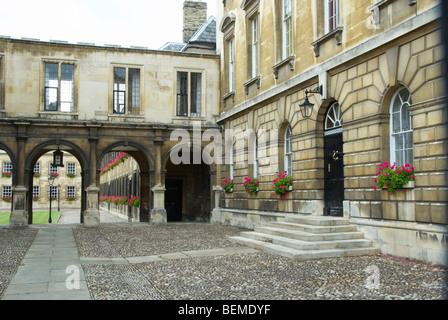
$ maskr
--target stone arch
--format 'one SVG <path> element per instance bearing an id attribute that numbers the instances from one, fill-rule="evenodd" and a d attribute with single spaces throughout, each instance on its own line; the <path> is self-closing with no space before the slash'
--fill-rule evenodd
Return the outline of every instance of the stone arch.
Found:
<path id="1" fill-rule="evenodd" d="M 81 178 L 82 182 L 80 217 L 80 222 L 83 222 L 83 214 L 86 209 L 86 197 L 85 190 L 88 185 L 90 180 L 89 177 L 90 164 L 84 150 L 74 143 L 67 140 L 49 140 L 35 146 L 26 156 L 25 161 L 25 181 L 28 187 L 28 195 L 33 189 L 33 174 L 32 174 L 34 166 L 40 157 L 46 153 L 59 148 L 63 151 L 69 152 L 71 154 L 77 159 L 81 166 L 82 170 Z M 28 223 L 32 225 L 33 217 L 33 201 L 31 196 L 27 196 L 28 219 Z"/>
<path id="2" fill-rule="evenodd" d="M 17 184 L 17 160 L 14 154 L 8 146 L 1 142 L 0 143 L 0 149 L 6 152 L 9 157 L 13 167 L 12 184 L 15 185 Z"/>
<path id="3" fill-rule="evenodd" d="M 117 141 L 105 147 L 97 154 L 96 165 L 97 170 L 96 174 L 99 176 L 101 169 L 101 161 L 107 153 L 115 151 L 122 151 L 132 156 L 139 166 L 140 174 L 140 191 L 139 218 L 140 222 L 149 222 L 149 215 L 152 205 L 151 187 L 155 179 L 151 174 L 156 166 L 153 158 L 146 148 L 137 143 L 129 141 Z M 97 181 L 100 181 L 98 177 Z"/>
<path id="4" fill-rule="evenodd" d="M 182 142 L 170 148 L 162 155 L 162 183 L 165 187 L 165 208 L 167 212 L 167 221 L 177 221 L 175 220 L 170 220 L 171 210 L 169 203 L 173 198 L 178 198 L 181 208 L 181 221 L 209 221 L 212 207 L 213 191 L 212 186 L 216 184 L 216 167 L 217 165 L 211 157 L 203 158 L 206 154 L 203 153 L 204 149 L 203 145 L 186 142 Z M 170 157 L 171 151 L 176 147 L 181 147 L 188 148 L 190 159 L 189 163 L 183 163 L 173 164 Z M 200 153 L 200 163 L 193 162 L 193 153 Z M 173 188 L 173 181 L 177 181 L 181 185 L 177 189 Z M 170 193 L 178 192 L 177 197 Z"/>

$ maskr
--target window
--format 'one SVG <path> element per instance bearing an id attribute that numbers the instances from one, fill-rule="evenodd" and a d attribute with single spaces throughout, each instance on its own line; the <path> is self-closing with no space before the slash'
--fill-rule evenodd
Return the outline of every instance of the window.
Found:
<path id="1" fill-rule="evenodd" d="M 254 178 L 258 178 L 259 165 L 258 156 L 258 140 L 256 136 L 255 137 L 253 143 L 253 176 Z"/>
<path id="2" fill-rule="evenodd" d="M 74 199 L 76 194 L 75 193 L 75 186 L 67 186 L 67 198 L 72 198 Z"/>
<path id="3" fill-rule="evenodd" d="M 35 174 L 40 174 L 40 163 L 36 163 L 34 167 L 33 172 Z"/>
<path id="4" fill-rule="evenodd" d="M 186 72 L 177 72 L 177 97 L 176 116 L 184 116 L 199 117 L 201 116 L 202 102 L 202 73 Z"/>
<path id="5" fill-rule="evenodd" d="M 233 39 L 229 39 L 228 44 L 228 92 L 233 92 L 234 90 L 234 39 L 232 38 Z"/>
<path id="6" fill-rule="evenodd" d="M 44 110 L 47 111 L 74 112 L 74 64 L 58 63 L 53 63 L 47 62 L 45 65 L 45 73 L 44 106 Z"/>
<path id="7" fill-rule="evenodd" d="M 49 198 L 53 199 L 57 199 L 58 197 L 58 186 L 50 186 L 49 192 L 50 190 Z"/>
<path id="8" fill-rule="evenodd" d="M 3 186 L 2 189 L 2 198 L 11 198 L 12 196 L 12 187 L 10 186 Z"/>
<path id="9" fill-rule="evenodd" d="M 397 165 L 401 166 L 407 163 L 413 163 L 413 135 L 411 115 L 410 116 L 409 108 L 412 104 L 410 92 L 406 88 L 402 88 L 396 93 L 392 99 L 390 112 L 391 116 L 390 127 L 391 138 L 390 136 L 391 154 L 391 163 L 396 162 Z"/>
<path id="10" fill-rule="evenodd" d="M 50 175 L 54 174 L 57 175 L 58 173 L 58 167 L 53 166 L 50 162 L 49 167 L 49 173 Z"/>
<path id="11" fill-rule="evenodd" d="M 33 186 L 33 199 L 35 198 L 39 198 L 40 196 L 40 187 L 38 186 Z"/>
<path id="12" fill-rule="evenodd" d="M 325 13 L 325 33 L 328 33 L 334 30 L 338 27 L 338 11 L 339 13 L 338 6 L 338 0 L 325 0 L 325 9 L 324 7 Z"/>
<path id="13" fill-rule="evenodd" d="M 251 28 L 251 77 L 254 78 L 258 76 L 259 72 L 259 20 L 258 15 L 256 15 L 250 20 Z"/>
<path id="14" fill-rule="evenodd" d="M 288 126 L 285 131 L 284 142 L 284 169 L 287 173 L 289 175 L 293 174 L 292 173 L 292 156 L 291 135 L 291 130 L 290 126 Z"/>
<path id="15" fill-rule="evenodd" d="M 113 114 L 140 113 L 140 69 L 133 68 L 119 67 L 113 67 Z"/>
<path id="16" fill-rule="evenodd" d="M 76 175 L 76 164 L 74 163 L 67 163 L 67 175 L 74 175 L 72 176 Z"/>
<path id="17" fill-rule="evenodd" d="M 282 59 L 286 59 L 292 55 L 292 7 L 291 0 L 282 0 Z"/>
<path id="18" fill-rule="evenodd" d="M 325 135 L 328 135 L 342 132 L 342 126 L 343 116 L 340 105 L 337 103 L 333 103 L 330 107 L 327 113 L 325 120 Z"/>
<path id="19" fill-rule="evenodd" d="M 3 162 L 2 174 L 3 173 L 12 173 L 13 167 L 11 162 Z"/>

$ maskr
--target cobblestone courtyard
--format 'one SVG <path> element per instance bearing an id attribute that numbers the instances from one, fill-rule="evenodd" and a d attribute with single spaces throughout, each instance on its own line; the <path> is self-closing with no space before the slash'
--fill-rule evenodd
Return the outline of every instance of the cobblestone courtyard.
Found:
<path id="1" fill-rule="evenodd" d="M 92 299 L 99 300 L 193 299 L 198 300 L 232 299 L 251 300 L 326 300 L 331 299 L 354 300 L 424 300 L 447 299 L 447 269 L 382 255 L 328 259 L 295 262 L 253 250 L 242 250 L 227 240 L 228 236 L 239 234 L 243 230 L 235 227 L 187 223 L 169 224 L 165 226 L 149 226 L 145 224 L 115 223 L 89 228 L 74 223 L 72 227 L 86 280 Z M 14 230 L 0 226 L 0 298 L 17 270 L 23 257 L 38 231 L 36 227 Z M 378 289 L 368 288 L 366 284 L 372 273 L 365 270 L 370 266 L 376 266 L 378 270 Z"/>

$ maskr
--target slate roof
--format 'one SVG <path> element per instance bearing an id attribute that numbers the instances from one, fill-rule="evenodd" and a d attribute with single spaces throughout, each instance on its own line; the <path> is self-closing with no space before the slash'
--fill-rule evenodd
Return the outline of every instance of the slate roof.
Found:
<path id="1" fill-rule="evenodd" d="M 205 43 L 216 44 L 216 18 L 212 15 L 192 36 L 187 43 L 168 42 L 157 50 L 168 51 L 181 52 L 185 50 L 188 46 L 188 44 L 195 43 Z"/>

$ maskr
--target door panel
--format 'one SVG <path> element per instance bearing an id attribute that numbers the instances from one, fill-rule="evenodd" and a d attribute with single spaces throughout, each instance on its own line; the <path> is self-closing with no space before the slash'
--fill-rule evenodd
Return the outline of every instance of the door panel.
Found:
<path id="1" fill-rule="evenodd" d="M 343 151 L 343 145 L 342 132 L 325 136 L 325 145 L 324 149 L 325 155 L 325 202 L 324 215 L 343 216 L 344 185 Z"/>
<path id="2" fill-rule="evenodd" d="M 182 189 L 183 181 L 176 179 L 167 179 L 165 183 L 165 207 L 167 214 L 167 221 L 182 221 Z"/>

